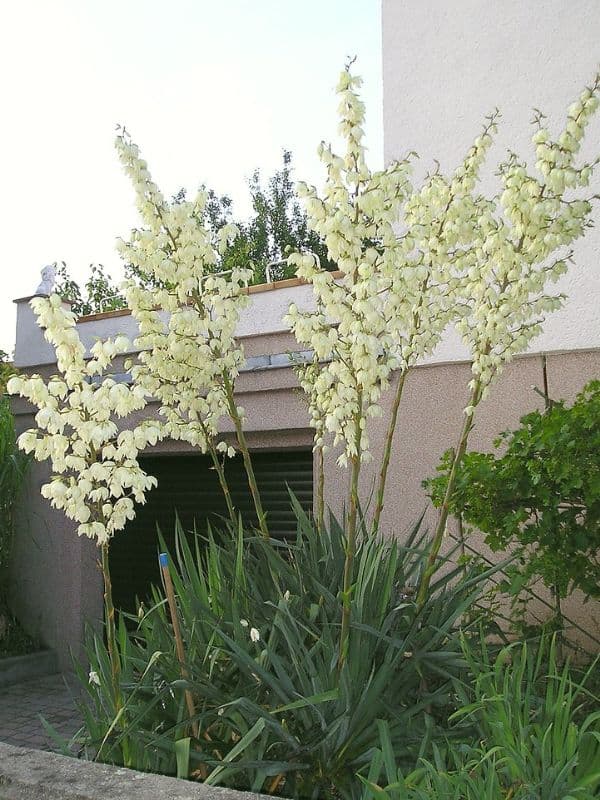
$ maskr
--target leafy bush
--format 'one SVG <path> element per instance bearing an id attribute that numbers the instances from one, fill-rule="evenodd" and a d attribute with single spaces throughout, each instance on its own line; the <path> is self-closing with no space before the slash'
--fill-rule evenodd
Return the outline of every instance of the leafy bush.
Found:
<path id="1" fill-rule="evenodd" d="M 516 644 L 504 649 L 492 660 L 486 646 L 465 648 L 473 682 L 458 685 L 459 700 L 463 706 L 453 717 L 459 728 L 465 722 L 475 726 L 475 737 L 470 730 L 461 745 L 434 747 L 434 755 L 408 774 L 397 769 L 387 727 L 380 725 L 382 747 L 377 751 L 372 767 L 372 774 L 386 773 L 388 784 L 385 788 L 365 780 L 365 797 L 389 800 L 529 800 L 536 797 L 545 800 L 593 800 L 600 790 L 600 711 L 579 715 L 586 693 L 586 682 L 597 666 L 597 662 L 591 666 L 581 681 L 576 680 L 569 666 L 558 666 L 554 647 L 543 643 L 537 650 L 524 644 Z M 594 697 L 596 708 L 600 698 Z"/>
<path id="2" fill-rule="evenodd" d="M 576 587 L 590 597 L 600 597 L 600 429 L 600 381 L 593 381 L 585 387 L 571 407 L 556 401 L 544 412 L 535 411 L 523 417 L 517 431 L 503 433 L 495 444 L 506 448 L 503 455 L 472 452 L 465 455 L 459 466 L 450 502 L 451 511 L 486 534 L 486 542 L 495 552 L 515 545 L 519 548 L 521 568 L 517 587 L 524 581 L 538 576 L 562 598 Z M 427 482 L 434 504 L 440 505 L 445 493 L 452 456 L 446 453 L 438 469 L 441 474 Z"/>
<path id="3" fill-rule="evenodd" d="M 4 351 L 0 349 L 0 391 L 3 395 L 6 390 L 6 384 L 10 377 L 16 373 L 17 371 L 10 359 L 9 355 Z"/>
<path id="4" fill-rule="evenodd" d="M 367 767 L 378 741 L 378 719 L 386 720 L 393 748 L 400 765 L 411 765 L 444 735 L 452 705 L 452 682 L 465 666 L 458 629 L 461 619 L 467 628 L 477 620 L 476 606 L 488 574 L 472 566 L 467 572 L 451 568 L 435 577 L 425 605 L 418 611 L 412 595 L 428 555 L 424 536 L 417 525 L 405 545 L 365 536 L 357 551 L 353 617 L 347 659 L 338 674 L 339 604 L 345 557 L 344 533 L 333 520 L 330 533 L 320 536 L 298 506 L 297 540 L 285 545 L 245 536 L 241 530 L 220 542 L 196 540 L 193 549 L 179 530 L 177 568 L 172 570 L 186 655 L 184 668 L 177 660 L 170 621 L 162 592 L 156 588 L 150 610 L 143 612 L 131 633 L 122 618 L 119 635 L 124 707 L 119 720 L 111 690 L 109 658 L 101 638 L 94 636 L 89 651 L 92 680 L 88 682 L 83 745 L 89 755 L 130 766 L 203 779 L 210 783 L 278 793 L 290 797 L 359 797 L 361 790 L 356 774 Z M 186 688 L 192 693 L 197 715 L 190 725 L 184 695 Z"/>
<path id="5" fill-rule="evenodd" d="M 106 312 L 125 308 L 126 304 L 117 284 L 113 284 L 111 277 L 102 264 L 91 264 L 89 273 L 84 284 L 80 286 L 71 276 L 64 261 L 55 263 L 57 279 L 56 291 L 64 300 L 68 300 L 71 304 L 71 311 L 78 316 L 88 315 L 100 312 Z"/>
<path id="6" fill-rule="evenodd" d="M 17 449 L 13 416 L 8 399 L 4 396 L 0 396 L 0 655 L 16 655 L 29 649 L 33 642 L 21 629 L 8 607 L 8 567 L 13 535 L 13 514 L 15 501 L 21 486 L 30 459 Z"/>

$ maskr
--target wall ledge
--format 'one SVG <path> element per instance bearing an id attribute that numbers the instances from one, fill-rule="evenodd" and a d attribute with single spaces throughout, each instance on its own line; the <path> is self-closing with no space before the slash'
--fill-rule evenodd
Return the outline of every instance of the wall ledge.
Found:
<path id="1" fill-rule="evenodd" d="M 45 294 L 35 294 L 27 296 L 20 298 L 14 299 L 12 302 L 15 304 L 21 304 L 26 303 L 37 297 L 42 297 L 46 298 L 49 296 Z M 63 303 L 70 305 L 72 305 L 72 303 L 69 299 L 61 298 Z"/>
<path id="2" fill-rule="evenodd" d="M 166 800 L 267 800 L 267 796 L 263 795 L 219 788 L 157 775 L 143 773 L 132 770 L 70 758 L 53 753 L 11 746 L 0 742 L 0 800 L 107 800 Z"/>
<path id="3" fill-rule="evenodd" d="M 247 286 L 246 293 L 250 295 L 310 284 L 309 282 L 301 278 L 292 278 L 279 281 Z M 131 311 L 126 308 L 103 312 L 78 317 L 78 322 L 84 322 L 122 316 L 130 315 Z M 343 272 L 339 271 L 331 271 L 332 276 L 336 279 L 342 277 Z M 21 302 L 31 298 L 25 298 L 22 300 L 16 300 L 13 302 Z"/>

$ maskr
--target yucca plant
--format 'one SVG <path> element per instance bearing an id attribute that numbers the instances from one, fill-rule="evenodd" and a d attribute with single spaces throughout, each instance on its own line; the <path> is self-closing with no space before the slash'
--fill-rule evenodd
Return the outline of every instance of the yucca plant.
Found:
<path id="1" fill-rule="evenodd" d="M 447 733 L 449 715 L 454 711 L 453 681 L 466 668 L 459 631 L 477 623 L 476 606 L 490 574 L 473 565 L 438 572 L 424 606 L 418 611 L 413 598 L 427 555 L 426 533 L 417 524 L 403 543 L 364 536 L 357 552 L 352 624 L 347 660 L 339 673 L 339 594 L 343 586 L 344 532 L 333 518 L 328 533 L 319 533 L 296 502 L 298 528 L 295 540 L 281 544 L 233 530 L 226 536 L 188 539 L 180 528 L 172 573 L 186 655 L 185 670 L 175 655 L 171 622 L 161 588 L 156 586 L 149 607 L 137 618 L 122 619 L 119 631 L 124 707 L 119 725 L 113 724 L 116 707 L 104 676 L 109 665 L 102 640 L 93 638 L 89 652 L 93 680 L 87 683 L 88 703 L 82 741 L 89 755 L 121 764 L 125 743 L 131 766 L 204 780 L 209 783 L 277 793 L 290 797 L 358 797 L 362 790 L 356 774 L 368 768 L 379 739 L 378 720 L 385 719 L 399 764 L 411 766 Z M 184 690 L 191 690 L 197 715 L 190 721 L 184 700 Z"/>
<path id="2" fill-rule="evenodd" d="M 370 775 L 364 780 L 366 797 L 381 800 L 492 800 L 593 800 L 600 792 L 600 710 L 581 714 L 582 708 L 587 707 L 590 693 L 586 686 L 598 665 L 597 660 L 583 673 L 557 661 L 555 641 L 544 640 L 536 646 L 519 642 L 504 648 L 493 657 L 484 640 L 477 646 L 465 642 L 464 649 L 471 680 L 457 684 L 458 701 L 462 706 L 450 719 L 456 723 L 459 740 L 444 747 L 434 745 L 431 758 L 422 758 L 418 767 L 410 772 L 398 767 L 388 727 L 380 722 L 380 746 L 374 757 Z M 387 785 L 377 785 L 375 775 L 386 775 Z M 470 726 L 461 733 L 460 728 L 466 721 Z M 600 698 L 591 697 L 597 709 Z"/>

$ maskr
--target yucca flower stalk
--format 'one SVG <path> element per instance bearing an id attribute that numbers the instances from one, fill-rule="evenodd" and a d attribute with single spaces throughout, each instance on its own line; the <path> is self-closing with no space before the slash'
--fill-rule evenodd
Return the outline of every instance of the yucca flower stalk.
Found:
<path id="1" fill-rule="evenodd" d="M 235 382 L 244 359 L 243 347 L 234 339 L 240 312 L 248 303 L 247 288 L 253 270 L 235 267 L 226 273 L 219 272 L 220 256 L 237 233 L 236 227 L 230 223 L 221 228 L 217 247 L 204 221 L 207 194 L 201 189 L 193 201 L 175 199 L 168 203 L 154 183 L 137 146 L 123 128 L 116 139 L 116 148 L 125 171 L 132 181 L 144 227 L 132 231 L 129 241 L 121 241 L 119 247 L 124 261 L 135 266 L 143 281 L 129 279 L 124 285 L 126 300 L 140 329 L 135 344 L 140 351 L 137 363 L 132 366 L 132 378 L 159 402 L 164 436 L 188 442 L 211 456 L 226 498 L 231 520 L 236 519 L 219 454 L 232 457 L 236 450 L 219 439 L 219 423 L 226 416 L 232 420 L 239 450 L 243 458 L 261 533 L 267 539 L 269 532 L 244 431 L 244 409 L 235 402 Z"/>
<path id="2" fill-rule="evenodd" d="M 577 166 L 574 161 L 587 127 L 599 105 L 600 79 L 599 74 L 569 108 L 565 126 L 557 141 L 552 140 L 539 114 L 534 122 L 536 129 L 532 139 L 536 155 L 536 176 L 528 172 L 526 164 L 513 153 L 498 167 L 503 190 L 499 196 L 489 199 L 481 195 L 471 194 L 459 200 L 471 209 L 472 240 L 468 258 L 458 275 L 457 303 L 461 312 L 456 326 L 471 353 L 470 399 L 465 410 L 465 418 L 454 455 L 426 569 L 420 584 L 417 600 L 420 605 L 424 602 L 446 528 L 458 466 L 465 454 L 477 407 L 504 366 L 518 353 L 523 352 L 540 332 L 546 315 L 560 308 L 566 299 L 563 294 L 549 292 L 548 287 L 566 273 L 571 244 L 583 235 L 590 224 L 593 197 L 585 192 L 597 161 Z M 471 170 L 466 185 L 475 188 L 477 170 Z M 464 182 L 465 171 L 460 171 L 454 178 Z"/>
<path id="3" fill-rule="evenodd" d="M 146 492 L 156 485 L 156 479 L 146 474 L 139 466 L 138 455 L 148 444 L 155 445 L 160 436 L 159 426 L 154 421 L 145 421 L 129 429 L 121 430 L 117 421 L 145 408 L 147 399 L 143 388 L 116 382 L 111 376 L 102 377 L 110 367 L 114 358 L 130 349 L 130 344 L 125 336 L 98 341 L 92 346 L 89 360 L 77 331 L 75 315 L 64 307 L 60 297 L 54 294 L 49 297 L 34 297 L 31 304 L 46 339 L 55 348 L 58 373 L 46 381 L 40 375 L 14 376 L 8 381 L 7 392 L 24 397 L 38 409 L 35 418 L 36 427 L 21 434 L 18 439 L 18 446 L 39 461 L 50 460 L 53 474 L 50 482 L 42 485 L 41 494 L 77 524 L 77 534 L 96 540 L 101 553 L 100 562 L 104 583 L 104 601 L 108 649 L 112 675 L 112 687 L 117 708 L 121 708 L 120 663 L 116 642 L 115 617 L 109 566 L 109 540 L 134 517 L 135 503 L 145 503 Z"/>
<path id="4" fill-rule="evenodd" d="M 361 465 L 368 458 L 369 442 L 365 419 L 380 413 L 379 400 L 398 358 L 381 309 L 385 299 L 381 292 L 380 272 L 398 242 L 393 226 L 399 204 L 408 192 L 409 159 L 395 163 L 386 170 L 372 173 L 366 164 L 363 138 L 364 106 L 358 95 L 361 79 L 352 75 L 349 67 L 341 73 L 337 89 L 340 100 L 340 132 L 346 143 L 344 156 L 337 156 L 330 147 L 322 144 L 319 153 L 327 171 L 327 180 L 322 199 L 314 187 L 300 185 L 300 194 L 305 197 L 310 227 L 324 239 L 330 259 L 343 274 L 338 280 L 320 269 L 318 259 L 310 254 L 293 254 L 288 261 L 297 268 L 297 274 L 312 284 L 316 303 L 316 312 L 302 312 L 293 304 L 285 318 L 299 342 L 311 348 L 315 355 L 315 363 L 297 369 L 301 385 L 309 397 L 316 449 L 330 445 L 325 441 L 332 437 L 334 447 L 343 446 L 337 463 L 351 466 L 346 533 L 346 558 L 342 599 L 342 622 L 338 665 L 342 667 L 346 657 L 350 621 L 354 558 L 360 500 L 358 491 Z"/>

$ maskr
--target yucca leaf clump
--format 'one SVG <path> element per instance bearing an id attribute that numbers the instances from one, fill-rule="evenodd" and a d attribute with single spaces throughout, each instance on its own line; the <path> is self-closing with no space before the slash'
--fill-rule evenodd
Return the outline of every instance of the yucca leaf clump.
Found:
<path id="1" fill-rule="evenodd" d="M 224 537 L 188 538 L 179 530 L 172 574 L 186 654 L 185 669 L 176 658 L 170 619 L 162 591 L 155 587 L 151 607 L 140 612 L 139 618 L 122 618 L 118 637 L 122 666 L 124 707 L 118 725 L 110 725 L 117 711 L 106 677 L 110 666 L 104 645 L 97 636 L 91 639 L 89 653 L 93 678 L 88 684 L 85 724 L 81 741 L 89 755 L 122 764 L 125 746 L 130 766 L 290 797 L 358 797 L 363 790 L 356 774 L 367 770 L 379 741 L 379 722 L 384 719 L 398 763 L 409 766 L 432 751 L 432 744 L 446 736 L 449 716 L 456 710 L 454 682 L 466 668 L 460 638 L 479 622 L 478 604 L 488 575 L 476 565 L 439 571 L 424 606 L 418 609 L 413 595 L 427 555 L 426 534 L 417 524 L 403 544 L 364 535 L 357 552 L 351 632 L 346 662 L 339 668 L 339 596 L 343 586 L 345 533 L 333 519 L 328 533 L 320 534 L 296 503 L 298 530 L 294 541 L 279 544 L 236 531 Z M 194 699 L 198 737 L 193 735 L 183 691 L 190 690 Z"/>

